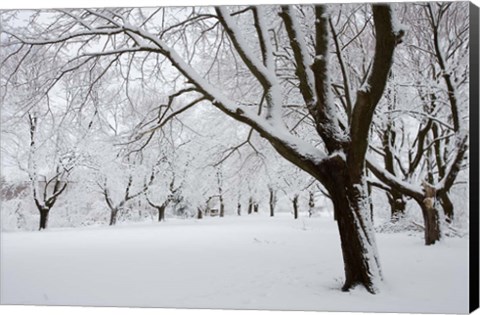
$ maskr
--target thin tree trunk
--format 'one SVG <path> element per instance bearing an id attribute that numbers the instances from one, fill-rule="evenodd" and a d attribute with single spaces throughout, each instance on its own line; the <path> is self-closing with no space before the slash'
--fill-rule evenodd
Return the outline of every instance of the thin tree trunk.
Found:
<path id="1" fill-rule="evenodd" d="M 297 194 L 295 195 L 294 196 L 294 197 L 292 201 L 293 203 L 293 207 L 294 219 L 298 219 L 298 201 L 299 195 Z"/>
<path id="2" fill-rule="evenodd" d="M 249 201 L 247 213 L 250 214 L 253 212 L 253 208 L 254 204 L 252 196 L 251 198 L 250 196 Z"/>
<path id="3" fill-rule="evenodd" d="M 367 183 L 367 187 L 368 201 L 369 206 L 370 218 L 373 225 L 374 219 L 374 211 L 372 199 L 372 188 L 371 184 Z M 366 172 L 368 171 L 367 169 Z"/>
<path id="4" fill-rule="evenodd" d="M 46 229 L 48 224 L 48 218 L 50 209 L 48 208 L 44 208 L 39 210 L 40 214 L 40 217 L 39 230 Z"/>
<path id="5" fill-rule="evenodd" d="M 308 214 L 309 212 L 309 217 L 311 217 L 313 215 L 315 204 L 314 194 L 311 190 L 309 193 L 309 209 Z"/>
<path id="6" fill-rule="evenodd" d="M 240 216 L 241 214 L 241 204 L 239 201 L 237 204 L 237 215 Z"/>
<path id="7" fill-rule="evenodd" d="M 225 211 L 223 198 L 221 195 L 220 198 L 220 204 L 219 217 L 224 217 L 224 209 Z"/>
<path id="8" fill-rule="evenodd" d="M 271 188 L 269 188 L 270 197 L 269 200 L 270 212 L 270 216 L 272 217 L 274 216 L 275 206 L 275 193 L 273 189 Z"/>

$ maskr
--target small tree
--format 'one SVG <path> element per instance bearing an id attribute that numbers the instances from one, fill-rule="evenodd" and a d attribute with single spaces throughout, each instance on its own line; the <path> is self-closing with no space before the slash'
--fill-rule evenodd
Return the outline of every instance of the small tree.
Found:
<path id="1" fill-rule="evenodd" d="M 29 113 L 28 117 L 30 128 L 30 146 L 28 166 L 28 174 L 30 179 L 33 198 L 40 215 L 39 230 L 46 229 L 47 227 L 50 210 L 52 209 L 60 195 L 66 190 L 68 182 L 68 177 L 73 168 L 75 156 L 67 154 L 59 156 L 56 162 L 53 173 L 49 176 L 43 176 L 39 174 L 36 157 L 37 150 L 36 133 L 37 135 L 38 119 L 35 113 Z"/>

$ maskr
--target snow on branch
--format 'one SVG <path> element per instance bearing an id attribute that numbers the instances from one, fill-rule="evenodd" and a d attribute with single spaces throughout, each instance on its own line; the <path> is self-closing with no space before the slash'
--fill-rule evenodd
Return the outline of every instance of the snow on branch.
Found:
<path id="1" fill-rule="evenodd" d="M 125 27 L 126 31 L 136 34 L 136 39 L 141 46 L 142 50 L 150 51 L 159 53 L 163 55 L 171 62 L 174 67 L 188 79 L 191 84 L 195 85 L 200 93 L 215 106 L 231 117 L 252 127 L 263 137 L 270 141 L 279 153 L 291 161 L 307 161 L 308 172 L 315 175 L 317 164 L 326 157 L 324 153 L 309 143 L 289 133 L 284 125 L 276 123 L 272 124 L 270 120 L 259 116 L 252 110 L 245 108 L 241 108 L 218 89 L 207 81 L 180 56 L 177 52 L 155 36 L 141 29 L 130 28 Z M 266 69 L 261 63 L 260 68 Z"/>
<path id="2" fill-rule="evenodd" d="M 122 33 L 124 30 L 121 28 L 115 27 L 110 28 L 97 28 L 89 30 L 75 32 L 61 36 L 55 36 L 57 37 L 35 40 L 29 40 L 22 38 L 11 32 L 7 30 L 2 30 L 2 32 L 16 39 L 19 43 L 36 46 L 44 45 L 61 43 L 78 38 L 83 37 L 97 35 L 114 35 Z"/>
<path id="3" fill-rule="evenodd" d="M 265 64 L 264 64 L 255 56 L 251 53 L 251 49 L 245 40 L 242 33 L 225 7 L 216 7 L 217 14 L 221 23 L 228 35 L 240 57 L 250 71 L 258 80 L 266 92 L 266 118 L 273 124 L 278 125 L 282 125 L 281 116 L 281 109 L 282 95 L 280 86 L 275 72 L 273 60 L 273 54 L 271 45 L 264 21 L 263 13 L 263 8 L 256 8 L 254 11 L 255 26 L 259 35 L 259 40 Z"/>
<path id="4" fill-rule="evenodd" d="M 328 51 L 329 35 L 327 25 L 328 16 L 325 13 L 326 7 L 319 5 L 315 7 L 316 22 L 315 27 L 316 38 L 315 49 L 315 58 L 312 60 L 305 41 L 305 36 L 299 23 L 293 6 L 282 6 L 282 11 L 280 15 L 283 19 L 295 61 L 296 72 L 299 82 L 299 89 L 305 102 L 310 114 L 315 122 L 317 131 L 324 141 L 328 149 L 332 152 L 341 149 L 343 144 L 347 141 L 347 137 L 338 124 L 339 117 L 336 106 L 331 95 L 331 83 L 329 75 L 328 58 Z"/>
<path id="5" fill-rule="evenodd" d="M 35 41 L 18 38 L 20 42 L 31 45 L 38 45 L 55 44 L 62 45 L 72 39 L 82 38 L 83 42 L 82 46 L 88 45 L 90 39 L 98 35 L 103 36 L 108 36 L 121 33 L 130 37 L 132 46 L 128 48 L 128 42 L 124 42 L 122 48 L 102 51 L 101 46 L 98 52 L 90 51 L 82 59 L 89 60 L 93 58 L 101 58 L 105 56 L 118 56 L 124 53 L 147 52 L 163 55 L 196 89 L 202 95 L 215 106 L 231 117 L 252 127 L 263 137 L 270 141 L 277 151 L 289 160 L 297 164 L 301 161 L 307 161 L 308 172 L 312 174 L 317 171 L 318 162 L 325 158 L 325 154 L 311 144 L 299 138 L 292 135 L 280 121 L 269 117 L 261 117 L 255 112 L 247 108 L 243 108 L 224 94 L 220 89 L 209 82 L 168 44 L 156 35 L 142 28 L 132 25 L 121 19 L 117 19 L 108 12 L 97 10 L 89 10 L 90 15 L 94 15 L 112 25 L 111 27 L 103 25 L 98 27 L 91 26 L 88 30 L 76 31 L 57 37 Z M 222 23 L 236 49 L 246 64 L 264 87 L 268 98 L 270 94 L 270 106 L 275 106 L 280 115 L 281 103 L 281 90 L 273 69 L 269 69 L 257 58 L 252 54 L 251 50 L 243 39 L 239 29 L 225 8 L 221 7 L 216 9 Z M 70 62 L 66 62 L 69 71 L 76 69 L 79 65 L 72 66 Z M 259 16 L 260 25 L 264 24 Z M 78 55 L 73 60 L 79 60 Z M 273 109 L 270 114 L 275 115 Z M 80 66 L 86 62 L 81 61 Z M 263 14 L 261 9 L 258 14 Z M 187 110 L 183 108 L 179 111 Z"/>
<path id="6" fill-rule="evenodd" d="M 258 58 L 251 53 L 251 49 L 243 37 L 241 32 L 225 6 L 215 8 L 220 21 L 232 42 L 236 50 L 248 68 L 264 87 L 267 88 L 271 86 L 276 80 L 275 74 L 268 70 Z"/>
<path id="7" fill-rule="evenodd" d="M 375 162 L 373 158 L 367 155 L 366 161 L 368 169 L 379 179 L 384 183 L 393 188 L 406 195 L 419 200 L 423 200 L 423 192 L 421 187 L 413 185 L 402 180 L 390 173 L 385 170 Z"/>

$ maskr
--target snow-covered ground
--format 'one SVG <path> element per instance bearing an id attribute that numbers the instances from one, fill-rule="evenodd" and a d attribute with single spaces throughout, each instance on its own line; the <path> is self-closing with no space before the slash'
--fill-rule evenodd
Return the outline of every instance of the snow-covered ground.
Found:
<path id="1" fill-rule="evenodd" d="M 450 238 L 437 245 L 429 247 L 424 246 L 421 235 L 411 236 L 404 234 L 376 234 L 385 280 L 381 294 L 371 295 L 359 288 L 349 293 L 341 292 L 343 269 L 338 233 L 331 218 L 301 218 L 295 221 L 289 214 L 272 218 L 259 215 L 246 216 L 192 220 L 171 219 L 164 223 L 140 224 L 111 227 L 93 227 L 78 229 L 55 229 L 39 232 L 27 232 L 1 233 L 1 302 L 7 304 L 79 305 L 249 309 L 320 310 L 406 312 L 466 313 L 468 305 L 468 239 Z"/>

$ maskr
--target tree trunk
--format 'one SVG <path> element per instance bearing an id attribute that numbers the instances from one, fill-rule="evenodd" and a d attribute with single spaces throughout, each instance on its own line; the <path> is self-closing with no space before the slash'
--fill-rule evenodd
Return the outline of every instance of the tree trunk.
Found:
<path id="1" fill-rule="evenodd" d="M 224 204 L 223 199 L 224 198 L 220 197 L 220 204 L 219 217 L 224 217 Z"/>
<path id="2" fill-rule="evenodd" d="M 309 217 L 311 217 L 313 215 L 315 204 L 314 194 L 311 190 L 309 193 L 309 201 L 308 206 L 309 204 L 309 209 L 308 214 L 309 212 Z"/>
<path id="3" fill-rule="evenodd" d="M 258 203 L 254 202 L 253 209 L 254 212 L 257 213 L 258 213 L 259 207 Z"/>
<path id="4" fill-rule="evenodd" d="M 368 200 L 370 214 L 370 218 L 373 225 L 374 222 L 374 211 L 372 199 L 372 187 L 368 182 L 367 184 L 367 188 Z M 365 169 L 366 172 L 369 170 Z"/>
<path id="5" fill-rule="evenodd" d="M 51 210 L 48 208 L 44 208 L 39 210 L 40 214 L 40 217 L 39 230 L 45 229 L 47 228 L 49 212 Z"/>
<path id="6" fill-rule="evenodd" d="M 445 214 L 445 219 L 447 223 L 452 223 L 454 219 L 454 207 L 448 194 L 448 192 L 444 192 L 439 194 L 439 198 L 440 204 Z"/>
<path id="7" fill-rule="evenodd" d="M 392 189 L 388 194 L 387 192 L 388 201 L 390 205 L 391 213 L 391 222 L 396 222 L 403 217 L 405 213 L 406 203 L 406 202 L 403 195 L 394 189 Z"/>
<path id="8" fill-rule="evenodd" d="M 273 189 L 271 188 L 269 188 L 270 197 L 269 200 L 270 212 L 270 216 L 272 217 L 274 216 L 275 204 L 275 193 Z"/>
<path id="9" fill-rule="evenodd" d="M 424 231 L 425 245 L 432 245 L 439 241 L 441 237 L 440 222 L 439 215 L 438 211 L 435 206 L 435 199 L 426 197 L 421 203 L 417 201 L 421 208 L 424 221 Z"/>
<path id="10" fill-rule="evenodd" d="M 253 208 L 254 204 L 252 196 L 251 198 L 250 196 L 249 201 L 247 213 L 250 214 L 253 212 Z"/>
<path id="11" fill-rule="evenodd" d="M 415 199 L 421 208 L 424 221 L 425 245 L 432 245 L 439 241 L 441 237 L 440 222 L 439 213 L 437 207 L 437 192 L 434 187 L 433 187 L 426 182 L 423 182 L 424 196 L 423 200 Z"/>
<path id="12" fill-rule="evenodd" d="M 292 202 L 293 202 L 293 207 L 294 219 L 298 219 L 298 201 L 299 195 L 297 194 L 296 196 L 295 194 Z"/>
<path id="13" fill-rule="evenodd" d="M 158 207 L 158 222 L 164 221 L 165 219 L 165 214 L 166 206 L 165 206 L 161 205 L 163 206 Z"/>
<path id="14" fill-rule="evenodd" d="M 353 188 L 346 194 L 342 192 L 338 193 L 333 197 L 334 209 L 337 215 L 337 223 L 341 240 L 341 244 L 344 262 L 345 274 L 346 279 L 342 290 L 347 291 L 359 284 L 364 285 L 369 292 L 374 293 L 377 291 L 376 283 L 377 279 L 381 277 L 378 258 L 376 250 L 375 242 L 370 220 L 369 208 L 361 208 L 362 204 L 366 206 L 367 196 L 356 196 L 357 192 L 352 192 Z"/>
<path id="15" fill-rule="evenodd" d="M 119 208 L 114 208 L 116 209 L 111 209 L 110 218 L 110 220 L 109 225 L 111 226 L 115 225 L 117 221 L 118 209 Z"/>
<path id="16" fill-rule="evenodd" d="M 237 215 L 240 216 L 241 214 L 241 204 L 239 201 L 237 204 Z"/>
<path id="17" fill-rule="evenodd" d="M 197 208 L 197 219 L 202 219 L 203 217 L 203 213 L 201 209 L 199 208 Z"/>
<path id="18" fill-rule="evenodd" d="M 378 292 L 378 285 L 382 278 L 380 265 L 376 246 L 376 242 L 371 219 L 365 178 L 360 174 L 360 183 L 352 182 L 351 178 L 348 172 L 345 162 L 340 159 L 335 159 L 327 162 L 321 166 L 321 172 L 327 177 L 324 183 L 325 187 L 329 193 L 334 207 L 334 212 L 340 236 L 345 275 L 345 282 L 342 288 L 343 291 L 348 291 L 358 285 L 363 285 L 370 293 L 374 293 Z"/>

